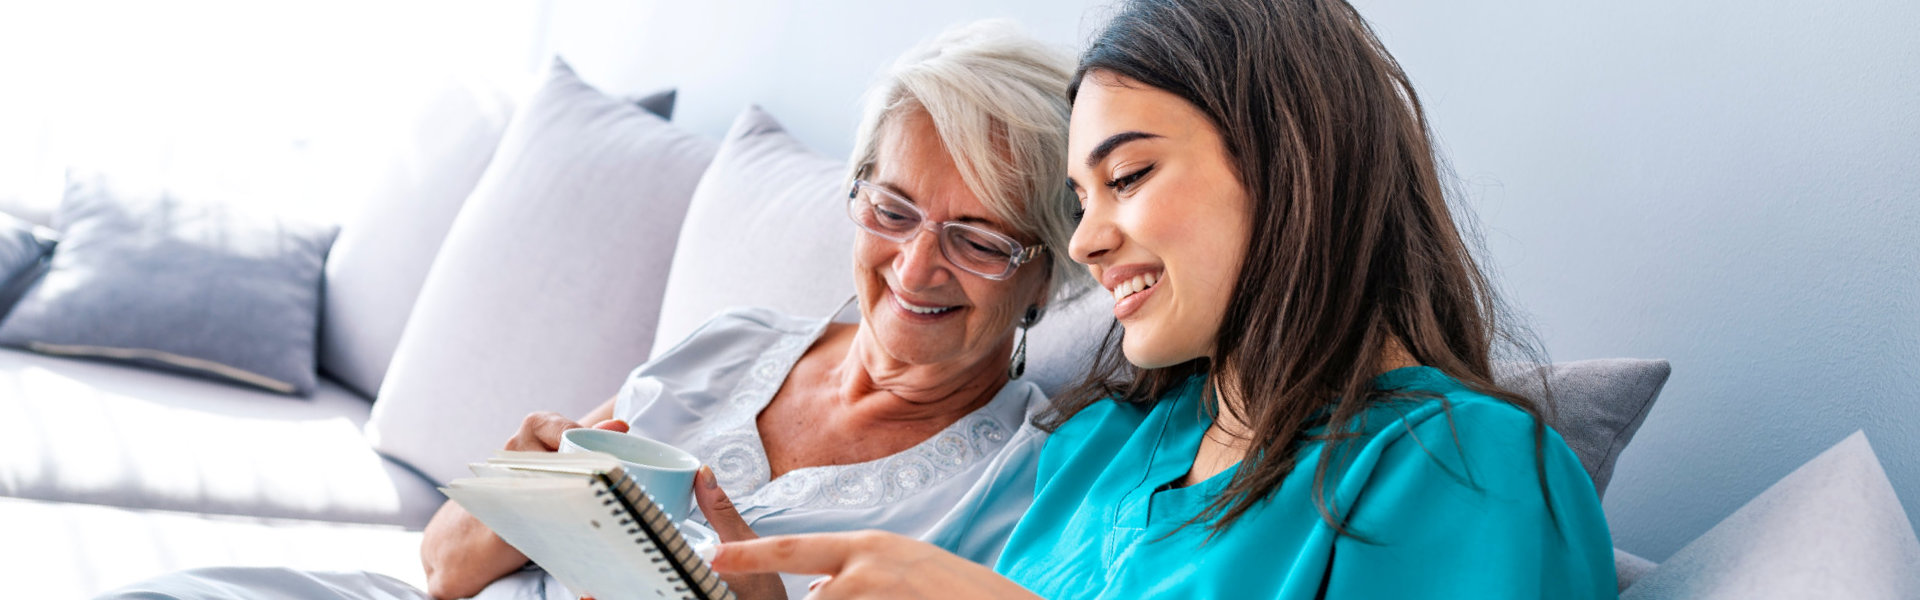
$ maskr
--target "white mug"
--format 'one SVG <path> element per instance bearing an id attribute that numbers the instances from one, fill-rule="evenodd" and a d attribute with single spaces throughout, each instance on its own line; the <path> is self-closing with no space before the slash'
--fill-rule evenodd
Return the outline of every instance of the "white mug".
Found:
<path id="1" fill-rule="evenodd" d="M 633 434 L 590 428 L 577 428 L 563 432 L 560 452 L 597 452 L 610 455 L 621 463 L 629 475 L 673 521 L 680 522 L 688 515 L 692 500 L 692 486 L 701 462 L 692 455 L 668 444 Z"/>

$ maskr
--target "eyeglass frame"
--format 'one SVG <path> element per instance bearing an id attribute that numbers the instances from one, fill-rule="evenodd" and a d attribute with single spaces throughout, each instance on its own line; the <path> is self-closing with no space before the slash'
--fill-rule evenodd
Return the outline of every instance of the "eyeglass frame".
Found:
<path id="1" fill-rule="evenodd" d="M 936 233 L 942 257 L 950 264 L 963 271 L 994 281 L 1003 281 L 1011 277 L 1019 268 L 1035 259 L 1045 248 L 1044 244 L 1026 245 L 1006 234 L 973 224 L 951 220 L 935 222 L 929 220 L 923 209 L 909 199 L 887 188 L 856 177 L 850 187 L 848 198 L 848 216 L 861 230 L 885 240 L 903 244 L 916 238 L 922 230 Z M 952 257 L 944 233 L 948 228 L 957 228 L 1007 242 L 1013 249 L 1007 259 L 1008 267 L 996 276 L 978 272 L 963 265 Z M 871 210 L 872 203 L 861 204 L 859 197 L 862 187 L 907 207 L 918 223 L 902 237 L 868 227 L 857 215 L 858 210 Z"/>

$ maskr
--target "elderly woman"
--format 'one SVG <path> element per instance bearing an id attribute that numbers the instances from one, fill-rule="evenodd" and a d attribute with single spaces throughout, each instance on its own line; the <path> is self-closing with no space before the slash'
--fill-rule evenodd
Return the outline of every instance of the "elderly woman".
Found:
<path id="1" fill-rule="evenodd" d="M 1070 234 L 1074 198 L 1064 187 L 1066 60 L 998 23 L 985 23 L 953 31 L 905 56 L 872 94 L 854 152 L 845 203 L 859 229 L 852 259 L 858 294 L 840 316 L 817 318 L 742 308 L 721 313 L 672 350 L 635 370 L 617 396 L 577 422 L 553 413 L 529 415 L 507 448 L 552 451 L 562 431 L 591 424 L 621 428 L 684 448 L 711 467 L 695 483 L 703 516 L 723 539 L 778 533 L 881 529 L 925 540 L 984 564 L 996 558 L 1013 524 L 1031 500 L 1033 459 L 1043 435 L 1028 423 L 1046 401 L 1034 384 L 1012 380 L 1023 368 L 1023 330 L 1039 319 L 1058 284 L 1085 278 L 1055 246 Z M 422 552 L 435 597 L 465 597 L 521 567 L 527 560 L 452 502 L 428 526 Z M 520 575 L 492 586 L 555 587 L 545 576 Z M 786 580 L 788 595 L 799 598 L 812 577 Z"/>
<path id="2" fill-rule="evenodd" d="M 1034 384 L 1016 380 L 1024 366 L 1024 330 L 1040 319 L 1051 297 L 1087 279 L 1061 250 L 1072 229 L 1073 195 L 1063 186 L 1071 61 L 997 21 L 958 28 L 905 55 L 869 95 L 848 178 L 846 208 L 859 228 L 853 259 L 858 295 L 835 316 L 804 316 L 741 308 L 721 313 L 678 346 L 634 371 L 616 396 L 577 422 L 551 412 L 529 415 L 506 447 L 517 450 L 555 450 L 562 430 L 590 424 L 640 434 L 684 448 L 709 465 L 695 483 L 703 518 L 726 542 L 765 535 L 877 528 L 915 538 L 990 565 L 1032 497 L 1034 459 L 1044 434 L 1029 425 L 1046 400 Z M 448 502 L 426 528 L 422 553 L 433 597 L 563 598 L 558 585 L 456 504 Z M 267 587 L 291 597 L 316 594 L 418 597 L 420 592 L 381 576 L 228 569 L 192 571 L 123 590 L 255 595 Z M 809 577 L 733 580 L 742 596 L 804 595 Z"/>

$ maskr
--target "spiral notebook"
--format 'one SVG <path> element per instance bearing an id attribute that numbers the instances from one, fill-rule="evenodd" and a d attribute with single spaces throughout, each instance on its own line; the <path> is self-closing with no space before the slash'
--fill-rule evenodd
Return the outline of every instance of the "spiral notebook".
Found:
<path id="1" fill-rule="evenodd" d="M 501 452 L 487 462 L 471 465 L 476 477 L 454 480 L 440 490 L 575 593 L 603 600 L 732 600 L 735 596 L 690 545 L 670 519 L 613 458 L 593 453 Z"/>

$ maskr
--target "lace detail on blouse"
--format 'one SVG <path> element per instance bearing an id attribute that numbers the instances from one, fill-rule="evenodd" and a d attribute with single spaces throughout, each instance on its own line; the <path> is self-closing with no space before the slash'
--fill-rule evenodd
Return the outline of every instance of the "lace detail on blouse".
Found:
<path id="1" fill-rule="evenodd" d="M 688 450 L 710 466 L 723 489 L 739 504 L 786 508 L 868 508 L 895 503 L 960 472 L 1000 450 L 1011 437 L 1012 430 L 980 409 L 962 418 L 934 436 L 898 454 L 862 463 L 796 469 L 770 481 L 770 463 L 755 423 L 758 413 L 769 403 L 799 359 L 825 329 L 825 323 L 811 331 L 787 332 L 764 350 L 713 419 L 716 432 L 697 441 Z"/>

